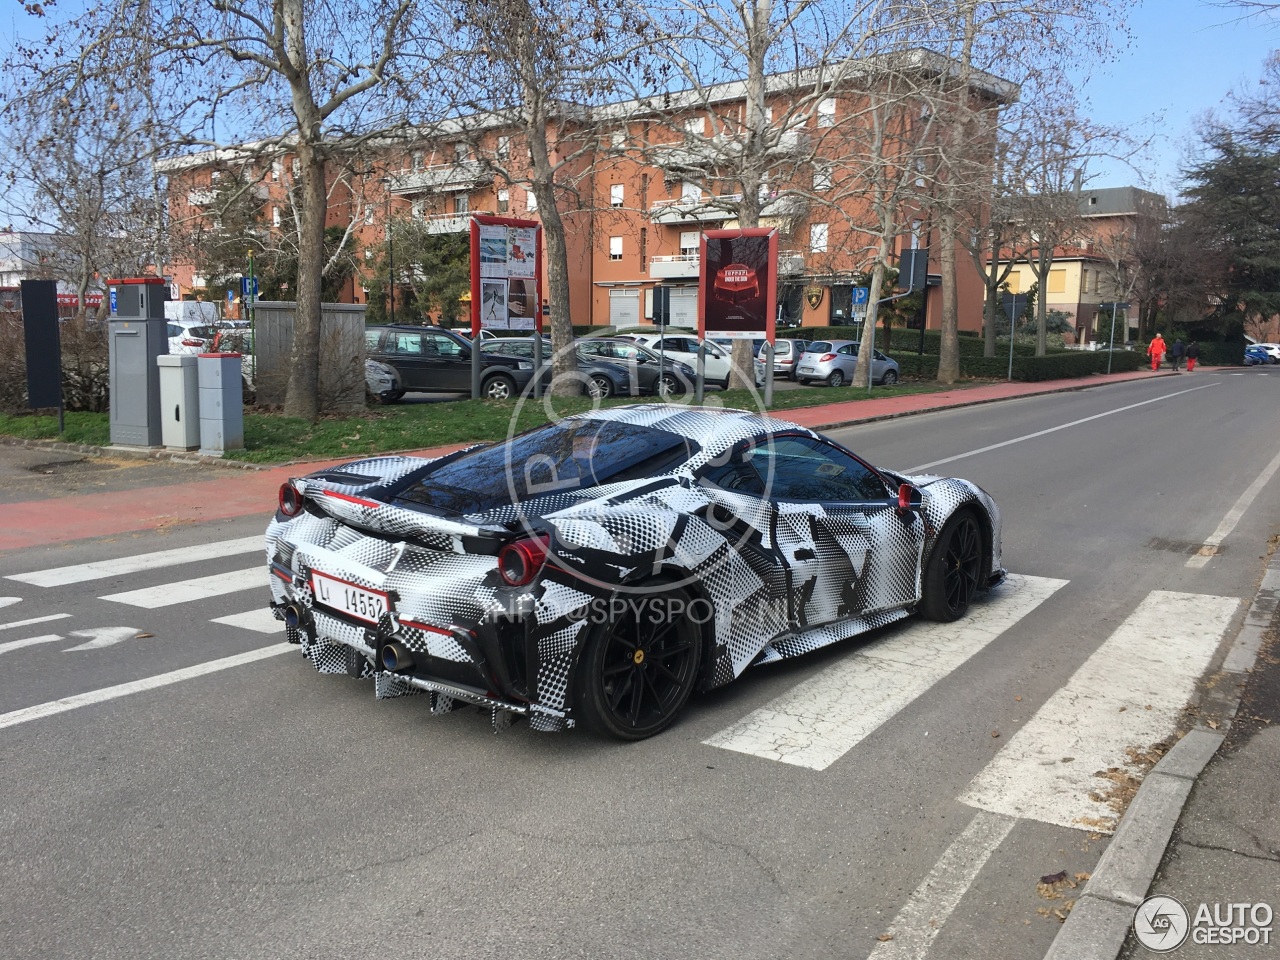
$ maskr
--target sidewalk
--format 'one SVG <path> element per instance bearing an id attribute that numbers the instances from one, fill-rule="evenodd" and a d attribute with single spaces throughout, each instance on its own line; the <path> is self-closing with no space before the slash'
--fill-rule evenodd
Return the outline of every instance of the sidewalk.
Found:
<path id="1" fill-rule="evenodd" d="M 79 495 L 67 498 L 30 500 L 0 505 L 0 551 L 164 527 L 176 523 L 194 523 L 261 514 L 265 519 L 273 511 L 279 486 L 286 480 L 326 465 L 319 462 L 243 471 L 220 470 L 214 479 Z M 815 429 L 826 429 L 1017 398 L 1072 391 L 1172 374 L 1141 371 L 1035 383 L 999 383 L 926 394 L 885 396 L 778 412 L 781 418 Z M 461 444 L 412 452 L 414 456 L 437 456 L 460 448 Z"/>

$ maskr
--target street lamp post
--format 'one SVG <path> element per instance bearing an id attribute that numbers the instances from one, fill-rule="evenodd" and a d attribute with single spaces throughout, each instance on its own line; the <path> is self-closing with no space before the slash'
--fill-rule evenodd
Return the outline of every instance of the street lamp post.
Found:
<path id="1" fill-rule="evenodd" d="M 390 188 L 391 180 L 388 176 L 379 180 L 386 188 L 386 215 L 388 251 L 388 282 L 389 304 L 389 323 L 395 325 L 395 307 L 393 226 L 391 216 L 391 202 L 392 196 Z"/>

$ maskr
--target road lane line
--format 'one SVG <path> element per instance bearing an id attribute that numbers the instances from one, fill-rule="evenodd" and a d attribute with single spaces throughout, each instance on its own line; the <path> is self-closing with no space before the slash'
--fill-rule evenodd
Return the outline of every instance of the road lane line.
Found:
<path id="1" fill-rule="evenodd" d="M 213 619 L 211 622 L 267 634 L 274 634 L 283 632 L 284 624 L 276 618 L 270 609 L 265 607 L 241 613 Z"/>
<path id="2" fill-rule="evenodd" d="M 1219 384 L 1211 383 L 1164 395 L 1039 431 L 1026 435 L 906 469 L 903 473 L 914 474 L 955 461 L 982 454 L 1028 440 L 1037 438 L 1103 418 L 1214 386 Z"/>
<path id="3" fill-rule="evenodd" d="M 55 642 L 65 639 L 59 635 L 44 635 L 0 644 L 0 655 L 11 651 L 30 646 Z"/>
<path id="4" fill-rule="evenodd" d="M 151 609 L 200 600 L 256 588 L 268 588 L 266 564 L 237 571 L 181 581 L 104 596 L 100 599 Z"/>
<path id="5" fill-rule="evenodd" d="M 11 575 L 5 578 L 43 587 L 55 587 L 125 574 L 265 550 L 263 535 L 256 536 L 209 543 L 173 549 Z"/>
<path id="6" fill-rule="evenodd" d="M 934 940 L 987 861 L 1016 825 L 1015 819 L 979 810 L 966 828 L 947 849 L 895 917 L 889 928 L 893 940 L 878 942 L 868 960 L 925 960 Z"/>
<path id="7" fill-rule="evenodd" d="M 5 630 L 57 620 L 70 618 L 73 615 L 65 613 L 54 614 L 1 624 L 0 625 L 0 630 Z"/>
<path id="8" fill-rule="evenodd" d="M 960 802 L 998 814 L 1033 819 L 1060 826 L 1111 832 L 1118 816 L 1105 799 L 1114 782 L 1098 775 L 1112 770 L 1140 775 L 1129 761 L 1129 749 L 1145 750 L 1175 731 L 1183 709 L 1214 654 L 1241 601 L 1236 598 L 1154 590 L 973 779 Z"/>
<path id="9" fill-rule="evenodd" d="M 949 624 L 915 621 L 876 640 L 704 741 L 707 745 L 816 770 L 824 770 L 922 694 L 1035 609 L 1069 581 L 1010 574 L 1005 583 L 977 599 L 965 619 Z"/>
<path id="10" fill-rule="evenodd" d="M 1244 492 L 1224 517 L 1212 534 L 1206 540 L 1198 553 L 1187 560 L 1185 566 L 1189 568 L 1203 568 L 1217 552 L 1217 548 L 1234 529 L 1254 500 L 1280 468 L 1280 453 L 1278 453 L 1262 472 Z"/>
<path id="11" fill-rule="evenodd" d="M 282 643 L 146 678 L 31 706 L 0 715 L 0 729 L 17 725 L 134 694 L 147 691 L 298 650 L 296 645 Z"/>

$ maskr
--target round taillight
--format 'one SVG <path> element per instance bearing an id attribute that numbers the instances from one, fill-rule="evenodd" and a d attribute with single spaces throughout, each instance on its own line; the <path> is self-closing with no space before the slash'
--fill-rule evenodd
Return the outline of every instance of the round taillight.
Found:
<path id="1" fill-rule="evenodd" d="M 303 504 L 302 498 L 291 482 L 286 482 L 280 487 L 278 496 L 279 510 L 285 517 L 293 517 L 301 512 Z"/>
<path id="2" fill-rule="evenodd" d="M 503 582 L 510 586 L 523 586 L 531 582 L 544 564 L 548 550 L 550 538 L 546 535 L 506 543 L 498 552 L 498 569 Z"/>
<path id="3" fill-rule="evenodd" d="M 832 353 L 826 353 L 819 358 L 819 362 L 825 362 L 830 361 L 836 359 L 836 354 Z"/>

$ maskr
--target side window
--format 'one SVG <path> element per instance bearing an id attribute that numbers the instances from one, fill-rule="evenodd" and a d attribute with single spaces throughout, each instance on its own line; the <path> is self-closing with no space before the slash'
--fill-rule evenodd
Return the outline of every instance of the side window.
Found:
<path id="1" fill-rule="evenodd" d="M 780 437 L 761 443 L 748 451 L 747 459 L 757 470 L 772 498 L 780 500 L 834 502 L 881 501 L 887 498 L 889 492 L 882 480 L 868 467 L 844 452 L 822 441 L 803 437 Z"/>
<path id="2" fill-rule="evenodd" d="M 434 348 L 433 353 L 446 360 L 453 360 L 461 358 L 462 347 L 450 337 L 438 334 L 430 338 Z"/>
<path id="3" fill-rule="evenodd" d="M 414 356 L 421 356 L 423 352 L 422 335 L 414 333 L 396 333 L 394 337 L 394 352 L 401 355 Z"/>
<path id="4" fill-rule="evenodd" d="M 837 352 L 842 355 L 857 356 L 857 349 L 855 344 L 846 344 L 841 346 Z"/>
<path id="5" fill-rule="evenodd" d="M 376 352 L 378 351 L 383 331 L 374 329 L 368 329 L 365 332 L 366 346 L 367 352 Z"/>
<path id="6" fill-rule="evenodd" d="M 167 323 L 167 337 L 174 337 L 181 336 L 183 332 L 182 328 L 178 324 L 172 323 Z"/>
<path id="7" fill-rule="evenodd" d="M 609 355 L 603 344 L 597 342 L 593 342 L 588 339 L 579 342 L 579 352 L 591 356 L 602 356 Z"/>
<path id="8" fill-rule="evenodd" d="M 742 453 L 734 455 L 726 464 L 710 468 L 701 477 L 699 482 L 717 487 L 723 490 L 759 496 L 765 495 L 765 488 L 758 473 L 746 460 Z"/>

